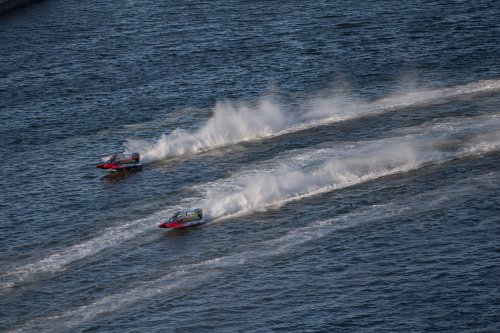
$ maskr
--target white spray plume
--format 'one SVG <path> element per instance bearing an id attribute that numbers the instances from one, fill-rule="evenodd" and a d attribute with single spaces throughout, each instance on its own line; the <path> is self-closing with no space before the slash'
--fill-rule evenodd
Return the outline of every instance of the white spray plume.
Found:
<path id="1" fill-rule="evenodd" d="M 411 143 L 393 143 L 381 148 L 376 148 L 371 151 L 357 150 L 357 155 L 341 160 L 334 158 L 328 160 L 318 167 L 310 170 L 297 170 L 290 166 L 285 166 L 265 172 L 253 173 L 246 176 L 237 178 L 235 183 L 228 182 L 223 185 L 213 186 L 208 189 L 207 198 L 203 204 L 207 208 L 207 215 L 211 218 L 217 218 L 234 215 L 246 214 L 253 211 L 263 211 L 272 206 L 278 206 L 290 201 L 349 186 L 380 177 L 416 168 L 427 161 L 435 159 L 431 153 L 421 152 Z"/>
<path id="2" fill-rule="evenodd" d="M 214 109 L 213 116 L 198 130 L 191 132 L 177 128 L 168 135 L 163 135 L 153 144 L 144 141 L 128 140 L 126 147 L 127 151 L 141 151 L 142 161 L 146 163 L 166 158 L 196 153 L 223 146 L 269 136 L 287 126 L 287 119 L 279 106 L 268 98 L 263 98 L 255 109 L 245 104 L 235 105 L 229 101 L 217 103 Z"/>

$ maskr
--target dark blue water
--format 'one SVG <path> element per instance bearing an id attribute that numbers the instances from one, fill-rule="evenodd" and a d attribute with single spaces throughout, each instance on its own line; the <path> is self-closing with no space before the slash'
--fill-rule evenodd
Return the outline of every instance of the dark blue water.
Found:
<path id="1" fill-rule="evenodd" d="M 0 16 L 0 152 L 2 156 L 0 203 L 0 332 L 500 332 L 500 207 L 500 4 L 495 1 L 386 1 L 363 3 L 356 1 L 182 1 L 51 1 L 41 2 Z M 156 227 L 175 209 L 202 207 L 210 222 L 186 231 L 165 231 Z M 111 152 L 140 151 L 144 166 L 139 172 L 108 174 L 94 167 Z"/>

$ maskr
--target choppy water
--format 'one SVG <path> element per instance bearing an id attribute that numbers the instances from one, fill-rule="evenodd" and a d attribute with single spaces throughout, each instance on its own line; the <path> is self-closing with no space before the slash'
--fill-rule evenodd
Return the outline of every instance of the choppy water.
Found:
<path id="1" fill-rule="evenodd" d="M 41 2 L 0 17 L 0 150 L 2 157 L 0 204 L 0 332 L 495 332 L 500 330 L 499 262 L 500 258 L 500 42 L 500 4 L 495 1 L 386 1 L 364 4 L 354 1 L 182 1 L 51 1 Z M 165 231 L 157 227 L 175 208 L 202 207 L 211 220 L 206 225 L 186 231 Z M 114 151 L 141 151 L 145 165 L 139 173 L 107 174 L 93 167 Z"/>

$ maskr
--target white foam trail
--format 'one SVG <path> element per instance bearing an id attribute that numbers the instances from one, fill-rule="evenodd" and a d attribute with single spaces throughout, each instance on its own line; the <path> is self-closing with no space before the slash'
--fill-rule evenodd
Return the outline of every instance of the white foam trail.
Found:
<path id="1" fill-rule="evenodd" d="M 294 229 L 279 237 L 263 241 L 258 244 L 252 244 L 252 248 L 228 255 L 205 260 L 201 262 L 173 267 L 173 271 L 153 281 L 148 282 L 126 291 L 106 296 L 94 302 L 68 310 L 59 314 L 30 320 L 18 328 L 9 330 L 10 333 L 29 332 L 49 332 L 62 327 L 69 330 L 91 320 L 100 315 L 113 312 L 137 302 L 167 294 L 174 294 L 180 290 L 184 292 L 193 292 L 198 289 L 200 284 L 217 278 L 229 269 L 242 265 L 258 264 L 267 258 L 292 252 L 305 243 L 312 242 L 329 235 L 335 231 L 352 228 L 357 226 L 403 215 L 409 212 L 413 214 L 454 202 L 461 196 L 470 195 L 483 180 L 479 179 L 468 179 L 466 184 L 455 184 L 445 189 L 440 189 L 418 195 L 413 202 L 395 200 L 389 203 L 362 208 L 356 211 L 329 219 L 314 222 L 304 227 Z M 450 197 L 442 193 L 451 193 Z"/>
<path id="2" fill-rule="evenodd" d="M 95 302 L 66 311 L 60 314 L 35 319 L 26 323 L 20 328 L 14 329 L 9 332 L 24 332 L 36 330 L 38 332 L 49 332 L 63 324 L 66 329 L 70 329 L 91 320 L 104 312 L 108 313 L 142 300 L 151 298 L 168 293 L 174 293 L 180 289 L 191 292 L 199 287 L 200 283 L 209 280 L 213 280 L 224 272 L 223 268 L 231 268 L 264 259 L 268 257 L 285 253 L 302 244 L 325 235 L 325 229 L 336 230 L 351 227 L 357 223 L 349 223 L 343 225 L 331 226 L 340 219 L 333 219 L 325 221 L 318 222 L 311 226 L 293 231 L 279 238 L 262 242 L 256 249 L 240 252 L 225 256 L 209 259 L 202 262 L 174 267 L 174 271 L 160 278 L 124 292 L 107 296 Z M 373 213 L 369 218 L 373 222 Z M 347 217 L 343 219 L 350 221 Z"/>
<path id="3" fill-rule="evenodd" d="M 225 146 L 247 141 L 279 136 L 337 122 L 395 110 L 407 107 L 432 103 L 440 103 L 448 99 L 475 94 L 500 91 L 500 80 L 485 80 L 448 88 L 423 89 L 400 93 L 374 101 L 368 102 L 357 100 L 351 97 L 339 96 L 328 98 L 318 98 L 310 101 L 311 106 L 298 114 L 292 114 L 285 112 L 284 108 L 269 98 L 263 98 L 256 107 L 243 104 L 236 105 L 229 102 L 219 103 L 215 106 L 212 117 L 198 130 L 188 131 L 178 128 L 167 135 L 162 135 L 159 139 L 152 143 L 140 140 L 128 140 L 125 144 L 126 152 L 137 151 L 141 153 L 143 163 L 147 163 L 173 157 L 193 154 Z"/>
<path id="4" fill-rule="evenodd" d="M 448 88 L 422 89 L 406 92 L 401 92 L 385 98 L 379 99 L 373 103 L 381 109 L 390 109 L 413 106 L 424 104 L 442 102 L 443 100 L 462 97 L 475 94 L 479 94 L 500 91 L 500 80 L 482 80 L 480 81 Z"/>
<path id="5" fill-rule="evenodd" d="M 1 280 L 0 285 L 0 290 L 8 289 L 20 283 L 33 280 L 41 274 L 58 272 L 64 270 L 67 265 L 71 263 L 94 255 L 107 248 L 113 247 L 127 240 L 132 238 L 145 231 L 151 225 L 151 221 L 157 220 L 157 214 L 152 217 L 137 220 L 125 223 L 121 225 L 106 229 L 103 234 L 94 238 L 79 244 L 74 245 L 47 256 L 46 257 L 16 268 L 0 276 Z"/>

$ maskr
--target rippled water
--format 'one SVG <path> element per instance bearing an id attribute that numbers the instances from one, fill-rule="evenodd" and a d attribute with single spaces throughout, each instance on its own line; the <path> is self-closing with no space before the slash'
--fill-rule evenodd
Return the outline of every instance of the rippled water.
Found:
<path id="1" fill-rule="evenodd" d="M 51 0 L 41 2 L 0 16 L 0 151 L 3 156 L 0 198 L 0 330 L 10 332 L 491 332 L 500 331 L 499 259 L 500 67 L 500 6 L 496 1 L 413 2 L 291 1 L 80 2 Z M 105 174 L 94 166 L 114 151 L 140 151 L 145 167 L 139 172 Z M 203 207 L 209 223 L 183 232 L 156 228 L 171 212 L 178 208 Z"/>

